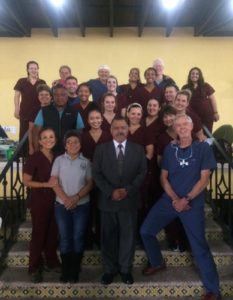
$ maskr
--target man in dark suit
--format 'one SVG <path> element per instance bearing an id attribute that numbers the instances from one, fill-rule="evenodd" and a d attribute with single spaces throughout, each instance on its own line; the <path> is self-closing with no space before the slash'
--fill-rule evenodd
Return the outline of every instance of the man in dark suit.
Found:
<path id="1" fill-rule="evenodd" d="M 101 284 L 108 284 L 112 283 L 115 274 L 120 273 L 123 282 L 131 285 L 134 281 L 131 271 L 135 248 L 135 236 L 137 221 L 137 212 L 139 205 L 140 194 L 139 190 L 146 173 L 146 160 L 144 150 L 142 146 L 127 141 L 128 127 L 126 120 L 121 117 L 113 119 L 111 126 L 111 132 L 113 141 L 99 145 L 96 149 L 93 162 L 93 178 L 100 191 L 99 208 L 101 212 L 101 247 L 104 269 L 104 273 L 101 280 Z"/>

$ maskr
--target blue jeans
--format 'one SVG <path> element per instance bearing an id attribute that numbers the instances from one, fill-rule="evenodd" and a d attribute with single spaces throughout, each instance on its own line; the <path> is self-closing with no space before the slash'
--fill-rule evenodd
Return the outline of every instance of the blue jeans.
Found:
<path id="1" fill-rule="evenodd" d="M 90 207 L 90 203 L 82 204 L 84 205 L 79 205 L 73 209 L 67 210 L 63 205 L 56 202 L 55 205 L 55 213 L 59 234 L 59 245 L 61 254 L 65 254 L 70 252 L 83 253 L 84 249 L 85 240 L 85 236 L 87 229 L 87 225 L 89 217 Z"/>

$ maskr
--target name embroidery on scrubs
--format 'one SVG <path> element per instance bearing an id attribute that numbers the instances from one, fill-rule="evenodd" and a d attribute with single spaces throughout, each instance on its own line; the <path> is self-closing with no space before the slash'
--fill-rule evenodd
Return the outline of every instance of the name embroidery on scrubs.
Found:
<path id="1" fill-rule="evenodd" d="M 188 157 L 180 157 L 179 154 L 179 148 L 180 150 L 179 146 L 175 145 L 172 147 L 175 147 L 176 151 L 175 149 L 175 156 L 177 160 L 178 161 L 180 166 L 183 168 L 186 166 L 189 166 L 189 164 L 188 160 L 192 158 L 193 154 L 192 144 L 190 147 L 190 153 Z"/>

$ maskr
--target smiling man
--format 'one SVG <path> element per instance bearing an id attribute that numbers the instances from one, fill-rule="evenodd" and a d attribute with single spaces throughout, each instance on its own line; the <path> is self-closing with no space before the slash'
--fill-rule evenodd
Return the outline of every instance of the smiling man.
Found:
<path id="1" fill-rule="evenodd" d="M 221 299 L 218 275 L 215 264 L 205 237 L 205 216 L 204 212 L 205 194 L 205 190 L 208 184 L 210 175 L 212 169 L 216 168 L 216 162 L 212 150 L 208 144 L 204 142 L 192 141 L 192 134 L 193 124 L 190 117 L 184 114 L 178 114 L 174 121 L 174 129 L 179 138 L 177 142 L 171 142 L 166 148 L 163 157 L 161 169 L 161 183 L 165 192 L 152 208 L 143 224 L 141 228 L 141 234 L 150 265 L 142 271 L 144 275 L 152 275 L 166 268 L 165 262 L 162 256 L 158 241 L 156 237 L 157 233 L 173 220 L 178 217 L 183 225 L 191 247 L 193 256 L 197 264 L 202 282 L 206 290 L 206 294 L 201 300 L 219 300 Z"/>
<path id="2" fill-rule="evenodd" d="M 35 126 L 34 129 L 34 133 L 35 141 L 34 139 L 35 149 L 39 148 L 38 147 L 38 131 L 43 127 L 47 127 L 51 128 L 55 131 L 57 139 L 57 143 L 55 147 L 55 151 L 58 155 L 64 153 L 63 139 L 66 132 L 71 129 L 82 129 L 84 126 L 82 118 L 80 114 L 72 109 L 68 104 L 68 93 L 66 89 L 63 85 L 57 84 L 53 89 L 53 103 L 43 108 L 39 111 L 37 116 L 34 122 Z"/>

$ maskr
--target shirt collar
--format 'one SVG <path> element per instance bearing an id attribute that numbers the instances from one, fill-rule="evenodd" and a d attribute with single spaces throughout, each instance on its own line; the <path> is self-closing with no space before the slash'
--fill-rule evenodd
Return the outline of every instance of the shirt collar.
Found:
<path id="1" fill-rule="evenodd" d="M 68 159 L 73 161 L 73 160 L 73 158 L 72 160 L 70 156 L 66 151 L 64 154 L 65 159 L 66 158 L 68 158 Z M 75 158 L 77 159 L 74 159 L 75 161 L 76 160 L 82 158 L 82 154 L 80 152 L 79 155 Z"/>
<path id="2" fill-rule="evenodd" d="M 124 147 L 122 148 L 125 149 L 127 140 L 125 140 L 121 143 L 117 142 L 118 141 L 114 140 L 113 141 L 115 148 L 116 149 L 118 149 L 118 145 L 120 144 Z"/>

